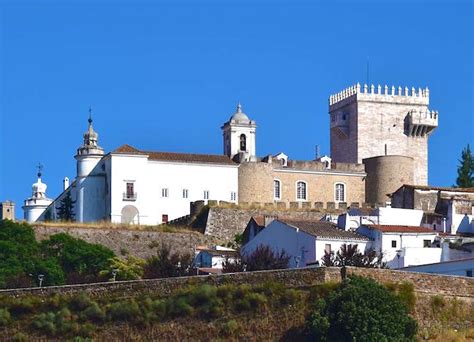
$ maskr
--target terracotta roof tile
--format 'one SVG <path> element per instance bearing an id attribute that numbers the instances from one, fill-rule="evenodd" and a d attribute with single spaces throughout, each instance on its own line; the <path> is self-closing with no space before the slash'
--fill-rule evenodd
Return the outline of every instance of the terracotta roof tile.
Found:
<path id="1" fill-rule="evenodd" d="M 414 185 L 408 184 L 404 184 L 403 187 L 406 187 L 421 190 L 429 190 L 442 191 L 457 192 L 461 192 L 474 193 L 474 187 L 466 188 L 443 187 L 434 186 Z"/>
<path id="2" fill-rule="evenodd" d="M 263 227 L 265 224 L 265 217 L 262 215 L 258 216 L 254 216 L 252 217 L 253 219 L 256 223 L 258 225 Z"/>
<path id="3" fill-rule="evenodd" d="M 197 154 L 185 153 L 166 152 L 148 151 L 142 151 L 135 148 L 129 145 L 125 144 L 116 149 L 111 153 L 123 154 L 127 154 L 148 155 L 148 160 L 163 161 L 174 161 L 188 163 L 211 163 L 216 164 L 237 165 L 230 158 L 224 155 Z"/>
<path id="4" fill-rule="evenodd" d="M 326 221 L 299 221 L 284 219 L 279 219 L 278 221 L 294 227 L 299 229 L 307 233 L 316 237 L 347 240 L 347 239 L 352 240 L 368 241 L 369 239 L 362 235 L 353 232 L 347 231 L 340 229 L 334 224 L 330 222 Z"/>
<path id="5" fill-rule="evenodd" d="M 367 226 L 371 228 L 385 233 L 405 233 L 403 232 L 410 233 L 427 233 L 436 234 L 436 231 L 433 230 L 428 228 L 418 226 L 414 226 L 392 225 L 369 225 Z"/>

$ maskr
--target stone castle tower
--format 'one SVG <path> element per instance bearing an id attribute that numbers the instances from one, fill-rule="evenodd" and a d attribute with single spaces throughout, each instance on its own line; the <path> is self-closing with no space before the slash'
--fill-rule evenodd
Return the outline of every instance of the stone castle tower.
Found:
<path id="1" fill-rule="evenodd" d="M 426 185 L 428 181 L 428 137 L 438 125 L 438 112 L 429 110 L 429 88 L 423 89 L 392 87 L 370 86 L 357 84 L 329 97 L 331 158 L 334 162 L 361 163 L 366 158 L 388 155 L 412 157 L 414 170 L 413 179 L 417 185 Z"/>

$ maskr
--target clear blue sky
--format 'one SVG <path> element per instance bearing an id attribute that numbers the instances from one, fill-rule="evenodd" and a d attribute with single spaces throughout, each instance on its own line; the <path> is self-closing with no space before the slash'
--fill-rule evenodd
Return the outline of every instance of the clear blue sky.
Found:
<path id="1" fill-rule="evenodd" d="M 107 152 L 126 142 L 141 149 L 222 154 L 221 124 L 234 112 L 237 101 L 241 101 L 245 112 L 257 122 L 257 154 L 262 155 L 284 151 L 293 159 L 310 159 L 314 157 L 314 145 L 319 144 L 323 154 L 329 152 L 328 96 L 352 84 L 366 81 L 366 59 L 370 59 L 370 80 L 375 83 L 430 88 L 431 108 L 440 112 L 439 128 L 430 138 L 430 185 L 451 185 L 455 182 L 457 162 L 463 147 L 473 141 L 473 9 L 471 1 L 411 1 L 393 2 L 371 1 L 287 1 L 169 1 L 165 2 L 137 1 L 5 1 L 0 4 L 0 200 L 11 199 L 17 203 L 17 216 L 22 217 L 21 202 L 30 195 L 38 161 L 44 164 L 44 180 L 48 185 L 48 195 L 53 198 L 61 191 L 63 176 L 75 177 L 75 161 L 73 157 L 86 129 L 89 104 L 93 107 L 94 125 L 99 134 L 100 143 Z"/>

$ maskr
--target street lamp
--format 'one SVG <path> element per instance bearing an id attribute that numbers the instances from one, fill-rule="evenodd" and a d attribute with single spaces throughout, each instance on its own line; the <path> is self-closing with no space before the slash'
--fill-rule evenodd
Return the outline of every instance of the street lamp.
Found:
<path id="1" fill-rule="evenodd" d="M 301 258 L 300 256 L 296 256 L 295 255 L 294 260 L 295 258 L 296 268 L 299 268 L 299 265 Z"/>
<path id="2" fill-rule="evenodd" d="M 40 289 L 42 287 L 43 279 L 44 281 L 44 276 L 43 274 L 39 274 L 38 276 L 39 284 Z"/>
<path id="3" fill-rule="evenodd" d="M 113 269 L 112 272 L 112 281 L 115 282 L 116 280 L 116 276 L 118 272 L 118 269 Z"/>

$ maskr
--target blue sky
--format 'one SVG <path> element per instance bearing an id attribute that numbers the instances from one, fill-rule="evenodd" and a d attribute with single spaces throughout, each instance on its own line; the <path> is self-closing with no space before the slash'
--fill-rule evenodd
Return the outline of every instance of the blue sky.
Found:
<path id="1" fill-rule="evenodd" d="M 238 101 L 242 102 L 244 111 L 257 122 L 257 154 L 262 155 L 284 151 L 293 159 L 310 159 L 314 157 L 314 146 L 319 143 L 322 154 L 329 153 L 328 96 L 352 84 L 366 81 L 366 60 L 370 59 L 370 81 L 374 83 L 430 88 L 430 107 L 440 112 L 439 127 L 430 139 L 429 182 L 434 185 L 451 185 L 455 182 L 457 161 L 464 146 L 473 142 L 473 7 L 471 1 L 403 1 L 399 2 L 313 1 L 154 1 L 3 1 L 0 7 L 0 200 L 11 199 L 17 203 L 17 216 L 22 217 L 21 202 L 30 195 L 38 161 L 44 164 L 44 180 L 48 185 L 48 195 L 53 198 L 61 191 L 63 176 L 75 177 L 75 161 L 73 157 L 86 129 L 89 104 L 93 107 L 94 126 L 99 133 L 99 142 L 108 152 L 126 142 L 140 149 L 222 154 L 221 126 L 232 114 Z"/>

